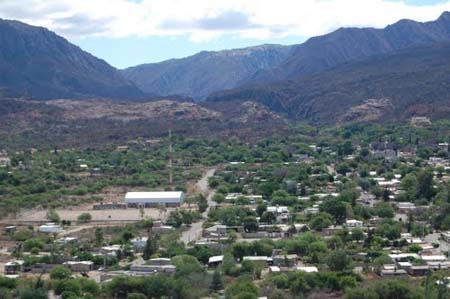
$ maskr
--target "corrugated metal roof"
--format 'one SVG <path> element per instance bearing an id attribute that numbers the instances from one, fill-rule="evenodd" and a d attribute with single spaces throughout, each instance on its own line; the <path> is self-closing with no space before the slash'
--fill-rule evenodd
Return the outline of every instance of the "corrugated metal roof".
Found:
<path id="1" fill-rule="evenodd" d="M 125 196 L 126 199 L 132 198 L 135 199 L 149 199 L 156 198 L 154 199 L 174 198 L 182 198 L 183 196 L 183 192 L 179 191 L 169 191 L 165 192 L 127 192 Z"/>

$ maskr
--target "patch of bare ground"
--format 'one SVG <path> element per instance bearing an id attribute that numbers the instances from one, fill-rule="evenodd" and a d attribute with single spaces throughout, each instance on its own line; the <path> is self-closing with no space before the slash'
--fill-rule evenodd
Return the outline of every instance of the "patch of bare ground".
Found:
<path id="1" fill-rule="evenodd" d="M 379 119 L 387 112 L 394 107 L 393 106 L 391 100 L 387 99 L 367 99 L 363 104 L 351 107 L 350 110 L 345 113 L 339 120 L 341 122 L 364 122 L 375 121 Z"/>
<path id="2" fill-rule="evenodd" d="M 115 120 L 128 121 L 153 118 L 163 118 L 170 117 L 175 119 L 192 120 L 204 120 L 216 118 L 220 116 L 219 112 L 213 111 L 190 102 L 180 102 L 167 100 L 163 100 L 151 102 L 139 103 L 120 103 L 103 100 L 80 101 L 68 100 L 55 100 L 46 102 L 47 105 L 55 106 L 63 110 L 63 117 L 69 120 L 90 119 L 96 119 L 105 118 Z"/>

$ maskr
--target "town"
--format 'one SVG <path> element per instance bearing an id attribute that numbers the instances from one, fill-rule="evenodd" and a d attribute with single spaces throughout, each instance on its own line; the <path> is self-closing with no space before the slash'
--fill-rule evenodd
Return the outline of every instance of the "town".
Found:
<path id="1" fill-rule="evenodd" d="M 415 122 L 399 127 L 353 125 L 341 128 L 314 128 L 302 125 L 293 136 L 266 139 L 254 144 L 235 140 L 225 141 L 174 137 L 153 141 L 139 140 L 112 149 L 1 151 L 0 186 L 3 213 L 0 258 L 1 265 L 0 294 L 7 299 L 10 291 L 29 292 L 35 296 L 19 298 L 46 298 L 47 293 L 58 298 L 298 298 L 389 298 L 448 298 L 450 287 L 450 127 L 447 122 L 419 124 Z M 41 297 L 37 295 L 35 288 L 43 292 Z"/>

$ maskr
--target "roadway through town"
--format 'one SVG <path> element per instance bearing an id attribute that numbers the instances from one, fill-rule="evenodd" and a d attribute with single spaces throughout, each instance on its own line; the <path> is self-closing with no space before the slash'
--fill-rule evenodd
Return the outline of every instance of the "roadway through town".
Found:
<path id="1" fill-rule="evenodd" d="M 182 233 L 180 240 L 186 244 L 190 243 L 189 242 L 197 240 L 201 238 L 202 230 L 203 223 L 206 221 L 208 213 L 211 207 L 212 207 L 216 204 L 212 199 L 215 193 L 215 191 L 209 188 L 208 181 L 210 177 L 214 176 L 216 169 L 214 168 L 206 171 L 202 178 L 197 182 L 197 186 L 201 193 L 205 195 L 208 203 L 208 207 L 204 213 L 201 214 L 203 218 L 199 221 L 192 224 L 187 230 Z"/>

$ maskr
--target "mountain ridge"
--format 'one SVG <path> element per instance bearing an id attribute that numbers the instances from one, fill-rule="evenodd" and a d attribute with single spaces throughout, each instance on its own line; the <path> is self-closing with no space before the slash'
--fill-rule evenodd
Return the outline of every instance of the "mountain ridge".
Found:
<path id="1" fill-rule="evenodd" d="M 251 84 L 262 84 L 290 79 L 303 75 L 310 75 L 333 67 L 343 63 L 360 59 L 373 55 L 382 54 L 402 49 L 432 42 L 450 41 L 450 12 L 444 12 L 434 21 L 423 23 L 407 19 L 403 19 L 382 29 L 368 28 L 340 28 L 330 33 L 320 36 L 312 37 L 302 44 L 296 46 L 291 56 L 276 67 L 258 72 L 252 77 L 245 81 L 242 85 Z"/>
<path id="2" fill-rule="evenodd" d="M 294 79 L 299 76 L 314 74 L 347 62 L 354 61 L 375 55 L 383 54 L 402 49 L 432 42 L 450 41 L 450 12 L 444 12 L 436 20 L 423 23 L 407 19 L 403 19 L 381 29 L 371 28 L 343 27 L 324 35 L 312 37 L 301 44 L 288 46 L 274 45 L 264 45 L 240 49 L 217 51 L 203 51 L 188 57 L 169 60 L 157 63 L 139 65 L 122 70 L 122 74 L 146 92 L 162 95 L 179 94 L 192 97 L 198 100 L 203 100 L 210 94 L 218 91 L 257 84 L 267 84 L 279 81 Z M 247 70 L 245 61 L 228 60 L 224 63 L 219 60 L 229 55 L 240 51 L 247 51 L 256 56 L 249 59 L 262 61 L 261 65 L 253 64 Z M 270 50 L 283 49 L 284 53 L 269 55 L 256 55 L 258 47 L 262 47 L 266 51 Z"/>
<path id="3" fill-rule="evenodd" d="M 118 71 L 103 60 L 96 57 L 69 42 L 64 38 L 43 27 L 32 26 L 18 21 L 0 19 L 0 87 L 5 88 L 21 96 L 29 96 L 40 99 L 104 97 L 115 98 L 137 98 L 145 96 L 134 84 L 126 80 Z"/>
<path id="4" fill-rule="evenodd" d="M 135 83 L 140 88 L 146 92 L 164 96 L 174 94 L 191 97 L 198 99 L 203 99 L 210 93 L 217 90 L 232 88 L 238 86 L 241 81 L 255 72 L 256 70 L 270 67 L 286 59 L 291 50 L 291 46 L 286 46 L 270 44 L 256 46 L 238 49 L 218 51 L 203 51 L 189 57 L 176 59 L 172 59 L 157 63 L 144 64 L 133 67 L 127 68 L 121 71 L 124 77 Z"/>
<path id="5" fill-rule="evenodd" d="M 241 102 L 252 101 L 265 105 L 275 112 L 283 114 L 292 120 L 298 120 L 316 123 L 335 123 L 368 119 L 372 121 L 381 120 L 395 120 L 400 121 L 416 115 L 439 117 L 447 117 L 450 113 L 450 81 L 450 42 L 436 43 L 404 49 L 389 53 L 368 57 L 359 61 L 349 62 L 319 73 L 270 84 L 247 86 L 232 90 L 218 92 L 209 96 L 206 102 L 217 103 L 229 102 L 231 106 Z M 374 118 L 357 117 L 353 114 L 368 111 L 373 111 L 374 106 L 377 110 L 378 116 Z"/>

